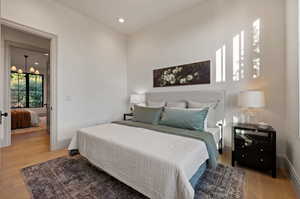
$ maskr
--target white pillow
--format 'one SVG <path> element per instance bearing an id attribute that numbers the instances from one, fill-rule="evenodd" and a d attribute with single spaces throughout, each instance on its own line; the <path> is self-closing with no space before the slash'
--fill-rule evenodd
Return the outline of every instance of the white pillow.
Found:
<path id="1" fill-rule="evenodd" d="M 216 125 L 215 114 L 215 110 L 217 106 L 217 103 L 215 102 L 204 103 L 192 101 L 188 101 L 188 108 L 194 109 L 195 108 L 199 108 L 197 109 L 202 108 L 200 109 L 204 108 L 209 107 L 209 110 L 207 118 L 207 127 L 212 128 L 216 128 L 217 123 Z"/>
<path id="2" fill-rule="evenodd" d="M 159 107 L 164 107 L 166 103 L 165 101 L 156 101 L 148 100 L 147 102 L 147 106 L 150 107 L 156 108 Z"/>
<path id="3" fill-rule="evenodd" d="M 167 103 L 166 107 L 171 108 L 186 108 L 187 106 L 186 102 L 167 102 Z"/>

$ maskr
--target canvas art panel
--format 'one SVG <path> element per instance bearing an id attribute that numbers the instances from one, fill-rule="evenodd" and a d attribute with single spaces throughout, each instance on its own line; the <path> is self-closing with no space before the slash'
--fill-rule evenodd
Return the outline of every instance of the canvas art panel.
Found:
<path id="1" fill-rule="evenodd" d="M 181 86 L 189 85 L 206 84 L 210 84 L 211 80 L 210 67 L 210 61 L 202 61 L 204 62 L 199 62 L 195 63 L 176 66 L 169 67 L 160 69 L 157 69 L 153 71 L 153 86 L 156 87 L 160 87 Z"/>

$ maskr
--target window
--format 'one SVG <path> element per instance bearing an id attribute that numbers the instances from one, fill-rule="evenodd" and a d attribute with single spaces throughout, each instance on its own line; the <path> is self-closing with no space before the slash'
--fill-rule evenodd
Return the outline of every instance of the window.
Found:
<path id="1" fill-rule="evenodd" d="M 218 51 L 217 49 L 216 56 L 216 82 L 226 82 L 226 47 L 224 44 Z"/>
<path id="2" fill-rule="evenodd" d="M 244 31 L 240 31 L 242 32 L 238 34 L 233 38 L 233 81 L 238 81 L 242 79 L 244 79 L 245 75 L 244 62 L 245 51 L 244 47 L 245 33 Z"/>
<path id="3" fill-rule="evenodd" d="M 43 107 L 44 89 L 44 79 L 43 75 L 41 75 L 26 73 L 20 74 L 12 71 L 11 76 L 11 107 L 14 108 L 39 108 Z"/>
<path id="4" fill-rule="evenodd" d="M 252 42 L 254 56 L 252 61 L 253 67 L 253 75 L 252 75 L 254 79 L 260 77 L 261 69 L 261 61 L 260 56 L 261 48 L 260 44 L 261 36 L 261 23 L 260 19 L 257 19 L 253 24 L 253 43 Z"/>

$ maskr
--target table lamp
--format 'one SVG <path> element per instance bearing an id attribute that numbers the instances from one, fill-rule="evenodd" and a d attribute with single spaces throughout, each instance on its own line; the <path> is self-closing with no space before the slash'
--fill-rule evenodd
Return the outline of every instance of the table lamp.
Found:
<path id="1" fill-rule="evenodd" d="M 238 106 L 242 108 L 246 109 L 246 116 L 247 114 L 246 121 L 248 123 L 252 123 L 251 117 L 254 117 L 255 120 L 253 122 L 256 123 L 255 112 L 257 112 L 257 110 L 265 107 L 265 96 L 263 91 L 257 90 L 246 90 L 248 91 L 243 91 L 239 93 L 238 100 Z"/>
<path id="2" fill-rule="evenodd" d="M 145 95 L 143 94 L 132 94 L 130 97 L 130 110 L 133 111 L 134 107 L 134 105 L 143 105 L 145 102 Z"/>

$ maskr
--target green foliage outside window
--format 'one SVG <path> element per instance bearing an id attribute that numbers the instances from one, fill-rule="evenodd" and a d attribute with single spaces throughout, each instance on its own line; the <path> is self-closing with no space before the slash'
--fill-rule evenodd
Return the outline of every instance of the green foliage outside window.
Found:
<path id="1" fill-rule="evenodd" d="M 43 107 L 43 95 L 44 91 L 43 84 L 43 75 L 29 74 L 28 72 L 27 74 L 11 73 L 11 107 L 14 108 L 38 108 Z"/>

